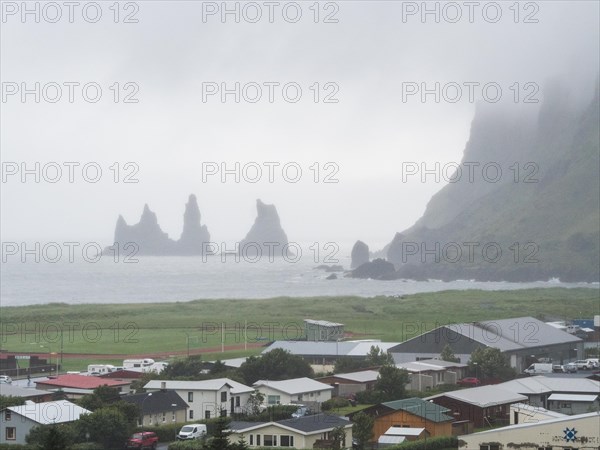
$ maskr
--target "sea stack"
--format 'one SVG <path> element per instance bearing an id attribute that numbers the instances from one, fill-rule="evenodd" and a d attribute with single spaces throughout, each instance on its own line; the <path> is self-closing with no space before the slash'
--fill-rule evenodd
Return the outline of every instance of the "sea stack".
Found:
<path id="1" fill-rule="evenodd" d="M 266 259 L 272 256 L 278 257 L 290 255 L 287 236 L 281 225 L 280 220 L 275 206 L 266 204 L 259 199 L 257 201 L 257 216 L 255 222 L 246 236 L 240 243 L 239 250 L 240 254 L 247 256 L 261 256 Z"/>
<path id="2" fill-rule="evenodd" d="M 191 194 L 185 208 L 183 230 L 180 239 L 177 243 L 177 253 L 183 255 L 202 255 L 205 250 L 205 243 L 210 242 L 210 234 L 206 226 L 201 224 L 201 216 L 196 197 L 194 194 Z"/>
<path id="3" fill-rule="evenodd" d="M 351 253 L 351 269 L 354 269 L 364 264 L 369 262 L 369 249 L 368 245 L 363 242 L 359 240 L 354 244 Z"/>
<path id="4" fill-rule="evenodd" d="M 114 245 L 118 245 L 118 248 L 110 250 L 110 247 L 107 252 L 113 251 L 126 252 L 132 256 L 137 255 L 157 255 L 172 254 L 175 249 L 175 242 L 169 238 L 167 233 L 163 232 L 158 223 L 156 214 L 150 210 L 149 206 L 146 203 L 139 222 L 134 225 L 128 225 L 123 217 L 120 215 L 117 221 L 115 230 Z"/>

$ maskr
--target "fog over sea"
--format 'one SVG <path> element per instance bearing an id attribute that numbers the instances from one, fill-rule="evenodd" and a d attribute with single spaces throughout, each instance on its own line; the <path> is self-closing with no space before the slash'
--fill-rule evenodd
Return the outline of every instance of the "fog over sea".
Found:
<path id="1" fill-rule="evenodd" d="M 305 254 L 301 260 L 295 263 L 279 260 L 272 262 L 264 260 L 254 263 L 242 260 L 236 262 L 233 255 L 227 255 L 227 262 L 222 262 L 221 256 L 201 257 L 136 257 L 137 263 L 116 262 L 107 256 L 94 263 L 78 260 L 71 263 L 65 260 L 56 263 L 28 261 L 24 263 L 17 258 L 9 258 L 1 264 L 1 306 L 19 306 L 57 302 L 72 304 L 169 302 L 186 301 L 197 299 L 266 298 L 282 296 L 297 297 L 349 295 L 367 297 L 382 295 L 394 296 L 424 292 L 470 289 L 497 290 L 551 287 L 598 287 L 598 283 L 563 283 L 555 279 L 528 283 L 482 282 L 463 280 L 444 282 L 436 280 L 422 281 L 403 280 L 383 281 L 345 278 L 342 272 L 337 273 L 338 279 L 326 280 L 330 273 L 314 268 L 323 262 L 316 262 L 312 254 Z M 350 257 L 338 255 L 339 264 L 347 270 L 350 266 Z"/>

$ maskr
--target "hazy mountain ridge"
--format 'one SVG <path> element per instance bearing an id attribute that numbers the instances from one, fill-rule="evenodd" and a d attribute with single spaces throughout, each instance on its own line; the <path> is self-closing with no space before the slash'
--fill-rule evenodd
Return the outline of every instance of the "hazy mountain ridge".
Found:
<path id="1" fill-rule="evenodd" d="M 479 177 L 471 184 L 464 173 L 459 182 L 447 185 L 432 197 L 423 216 L 410 228 L 397 235 L 387 249 L 387 258 L 397 266 L 399 277 L 523 281 L 543 280 L 556 277 L 564 281 L 598 281 L 600 277 L 600 196 L 599 113 L 598 90 L 590 104 L 578 109 L 567 103 L 568 91 L 555 86 L 547 94 L 537 117 L 509 115 L 505 112 L 478 111 L 472 123 L 471 135 L 464 151 L 463 162 L 497 162 L 505 172 L 498 183 L 486 182 Z M 466 257 L 467 247 L 462 246 L 463 258 L 454 263 L 454 254 L 437 262 L 420 251 L 413 255 L 407 249 L 408 242 L 424 243 L 427 249 L 434 249 L 437 241 L 441 248 L 448 243 L 478 242 L 480 250 L 486 243 L 497 243 L 503 252 L 499 262 L 486 262 L 477 249 L 472 262 Z M 519 182 L 513 181 L 514 172 L 506 170 L 517 161 L 521 172 Z M 533 175 L 533 169 L 523 170 L 528 161 L 540 169 Z M 527 173 L 538 182 L 524 183 L 523 178 Z M 519 254 L 510 246 L 519 241 Z"/>

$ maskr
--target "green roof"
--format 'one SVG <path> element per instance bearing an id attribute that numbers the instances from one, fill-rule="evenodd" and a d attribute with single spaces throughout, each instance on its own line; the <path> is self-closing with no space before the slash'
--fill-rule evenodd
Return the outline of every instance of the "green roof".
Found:
<path id="1" fill-rule="evenodd" d="M 382 403 L 382 405 L 395 410 L 402 410 L 423 418 L 432 422 L 445 422 L 454 420 L 452 416 L 445 414 L 450 411 L 449 409 L 428 401 L 415 397 L 410 398 L 399 400 Z"/>

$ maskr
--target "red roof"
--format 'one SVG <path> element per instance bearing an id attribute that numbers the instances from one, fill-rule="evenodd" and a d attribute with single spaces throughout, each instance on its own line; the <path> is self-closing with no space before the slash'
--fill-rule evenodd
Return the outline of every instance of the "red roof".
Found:
<path id="1" fill-rule="evenodd" d="M 107 379 L 94 376 L 86 376 L 74 374 L 66 374 L 39 382 L 37 384 L 61 387 L 84 389 L 93 389 L 105 385 L 110 387 L 127 385 L 130 383 L 126 381 L 120 381 Z"/>

